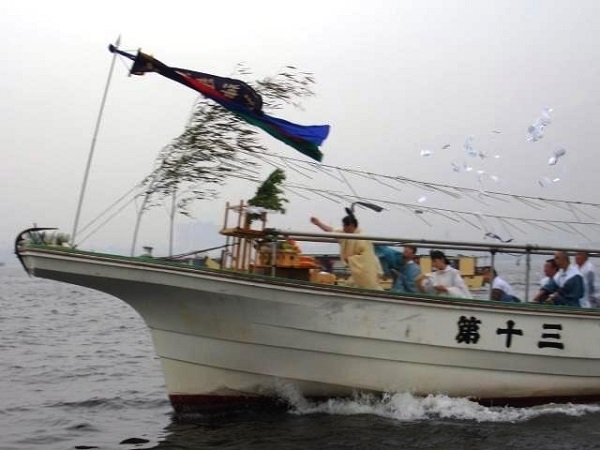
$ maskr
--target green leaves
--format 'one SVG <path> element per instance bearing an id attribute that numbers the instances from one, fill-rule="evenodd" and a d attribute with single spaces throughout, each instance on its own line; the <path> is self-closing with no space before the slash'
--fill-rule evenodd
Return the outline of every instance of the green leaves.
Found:
<path id="1" fill-rule="evenodd" d="M 262 132 L 210 100 L 200 98 L 194 106 L 191 116 L 182 133 L 160 151 L 155 164 L 155 168 L 150 175 L 143 180 L 145 195 L 149 197 L 146 204 L 148 208 L 161 203 L 162 199 L 176 193 L 179 213 L 189 214 L 191 204 L 198 199 L 212 199 L 218 196 L 218 186 L 223 185 L 231 177 L 256 179 L 260 166 L 258 156 L 269 151 L 260 138 Z M 303 72 L 292 66 L 287 66 L 278 74 L 248 83 L 262 95 L 265 111 L 279 109 L 287 103 L 300 108 L 300 99 L 314 95 L 312 88 L 314 81 L 311 74 Z M 273 202 L 273 206 L 259 205 L 266 208 L 284 212 L 282 204 L 288 200 L 265 200 L 276 192 L 276 199 L 282 191 L 276 186 L 286 177 L 282 170 L 275 170 L 267 180 L 272 185 L 265 188 L 273 190 L 267 197 L 258 197 L 257 201 Z M 235 76 L 246 75 L 250 73 L 244 66 L 238 65 Z"/>
<path id="2" fill-rule="evenodd" d="M 285 213 L 284 203 L 288 203 L 288 200 L 282 197 L 283 191 L 280 187 L 281 183 L 287 178 L 282 169 L 275 169 L 263 183 L 258 188 L 254 197 L 247 202 L 251 206 L 261 207 L 278 212 Z"/>

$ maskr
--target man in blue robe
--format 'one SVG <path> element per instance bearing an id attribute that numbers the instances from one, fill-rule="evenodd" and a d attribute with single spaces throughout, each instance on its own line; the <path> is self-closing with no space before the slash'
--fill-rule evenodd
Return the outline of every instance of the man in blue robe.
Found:
<path id="1" fill-rule="evenodd" d="M 375 251 L 380 260 L 384 274 L 393 278 L 391 291 L 401 293 L 419 293 L 416 283 L 416 278 L 421 272 L 420 266 L 415 261 L 417 247 L 410 245 L 405 245 L 402 253 L 389 246 L 376 246 Z"/>
<path id="2" fill-rule="evenodd" d="M 541 288 L 550 294 L 545 302 L 561 305 L 579 307 L 581 298 L 585 295 L 583 278 L 577 267 L 570 265 L 569 257 L 564 251 L 557 251 L 554 256 L 555 261 L 559 269 L 555 276 L 548 283 Z"/>

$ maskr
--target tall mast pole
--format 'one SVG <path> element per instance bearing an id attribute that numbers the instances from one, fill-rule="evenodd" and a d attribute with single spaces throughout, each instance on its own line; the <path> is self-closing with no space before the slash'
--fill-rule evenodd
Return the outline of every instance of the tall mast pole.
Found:
<path id="1" fill-rule="evenodd" d="M 113 57 L 111 63 L 109 72 L 96 123 L 88 157 L 86 168 L 81 189 L 71 237 L 71 244 L 74 248 L 76 245 L 76 237 L 83 201 L 85 194 L 88 179 L 98 134 L 109 89 L 111 81 L 117 54 L 113 52 Z M 119 48 L 121 36 L 119 35 L 115 42 L 115 47 Z"/>
<path id="2" fill-rule="evenodd" d="M 176 191 L 174 190 L 172 194 L 172 200 L 170 218 L 169 242 L 169 256 L 173 256 L 174 231 L 174 226 L 176 210 Z"/>

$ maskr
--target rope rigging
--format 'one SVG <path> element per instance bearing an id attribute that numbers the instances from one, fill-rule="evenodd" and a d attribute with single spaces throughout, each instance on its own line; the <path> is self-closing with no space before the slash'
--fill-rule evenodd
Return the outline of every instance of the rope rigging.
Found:
<path id="1" fill-rule="evenodd" d="M 488 232 L 493 231 L 494 226 L 490 221 L 495 221 L 509 236 L 513 232 L 526 233 L 525 227 L 545 231 L 559 231 L 577 235 L 589 241 L 586 229 L 600 230 L 600 221 L 586 209 L 596 212 L 600 209 L 600 203 L 540 197 L 476 189 L 414 179 L 398 175 L 388 175 L 339 166 L 325 164 L 280 155 L 258 152 L 246 154 L 265 164 L 284 170 L 291 171 L 305 181 L 284 181 L 281 188 L 290 193 L 305 200 L 323 199 L 338 204 L 360 201 L 378 204 L 410 214 L 431 227 L 431 223 L 426 218 L 436 217 L 456 224 L 465 223 L 477 230 Z M 428 192 L 438 193 L 455 201 L 467 199 L 487 206 L 486 201 L 491 200 L 510 205 L 515 201 L 529 209 L 533 210 L 534 216 L 505 214 L 489 212 L 477 212 L 458 207 L 443 207 L 379 197 L 360 195 L 348 179 L 349 175 L 383 186 L 396 195 L 410 188 Z M 224 161 L 225 166 L 232 168 L 228 177 L 247 181 L 257 184 L 263 182 L 257 167 L 247 167 L 231 161 Z M 551 217 L 547 218 L 538 217 L 540 211 L 547 210 L 548 206 L 558 209 L 561 213 L 568 212 L 573 219 Z M 176 198 L 179 199 L 198 188 L 198 184 L 188 184 L 185 189 L 178 191 Z M 336 189 L 319 185 L 319 181 L 324 178 L 339 184 L 340 188 Z M 152 195 L 139 184 L 127 194 L 141 187 L 141 191 L 133 195 L 137 196 Z M 107 214 L 109 208 L 100 214 Z M 123 196 L 113 206 L 123 200 Z M 121 206 L 117 213 L 125 207 Z M 114 218 L 114 213 L 108 220 Z"/>

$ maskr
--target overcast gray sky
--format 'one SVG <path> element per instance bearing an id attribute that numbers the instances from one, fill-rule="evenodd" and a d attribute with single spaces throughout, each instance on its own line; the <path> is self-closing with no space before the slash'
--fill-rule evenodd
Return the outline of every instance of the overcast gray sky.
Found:
<path id="1" fill-rule="evenodd" d="M 0 88 L 1 209 L 0 248 L 9 248 L 17 232 L 33 223 L 71 231 L 82 179 L 111 56 L 105 48 L 121 33 L 123 49 L 141 48 L 167 64 L 227 76 L 242 60 L 260 76 L 272 74 L 288 63 L 315 74 L 317 97 L 304 103 L 304 111 L 283 110 L 277 116 L 304 124 L 331 124 L 331 135 L 322 147 L 325 163 L 443 183 L 536 196 L 597 202 L 600 86 L 600 60 L 597 47 L 600 13 L 597 1 L 517 0 L 322 1 L 284 2 L 279 1 L 179 2 L 113 1 L 91 2 L 33 0 L 4 3 L 0 16 L 1 52 L 3 59 Z M 127 78 L 128 64 L 118 60 L 96 150 L 81 222 L 85 224 L 147 174 L 158 151 L 182 130 L 197 94 L 156 74 Z M 372 234 L 392 233 L 397 236 L 459 239 L 483 237 L 467 226 L 433 220 L 430 227 L 404 211 L 382 213 L 360 212 L 361 223 Z M 313 213 L 336 225 L 343 212 L 329 202 L 290 197 L 289 214 L 274 218 L 272 225 L 312 230 L 307 218 Z M 87 243 L 91 247 L 129 247 L 135 211 L 133 206 L 121 218 Z M 415 190 L 383 193 L 380 188 L 355 185 L 360 194 L 376 198 L 393 195 L 396 201 L 453 208 L 453 199 Z M 248 187 L 235 183 L 221 200 L 200 204 L 196 220 L 221 226 L 223 203 L 250 197 Z M 168 236 L 168 213 L 164 207 L 144 226 L 141 241 L 163 249 Z M 543 139 L 534 143 L 525 141 L 526 130 L 547 106 L 554 109 Z M 187 236 L 176 241 L 180 252 L 214 242 L 193 234 L 193 222 L 185 218 L 179 222 Z M 469 159 L 462 145 L 468 135 L 488 157 Z M 306 158 L 271 138 L 266 139 L 274 153 Z M 560 234 L 515 236 L 519 241 L 562 240 Z M 475 168 L 473 172 L 454 173 L 450 163 L 463 160 Z M 558 145 L 568 150 L 554 167 L 547 162 Z M 499 178 L 479 184 L 475 172 L 478 168 Z M 513 213 L 535 217 L 537 212 L 516 206 Z M 482 213 L 500 208 L 494 204 L 477 204 Z M 538 213 L 572 219 L 568 211 Z M 542 187 L 539 179 L 561 179 Z M 424 148 L 434 152 L 430 157 L 420 156 Z M 506 231 L 490 225 L 499 235 Z"/>

